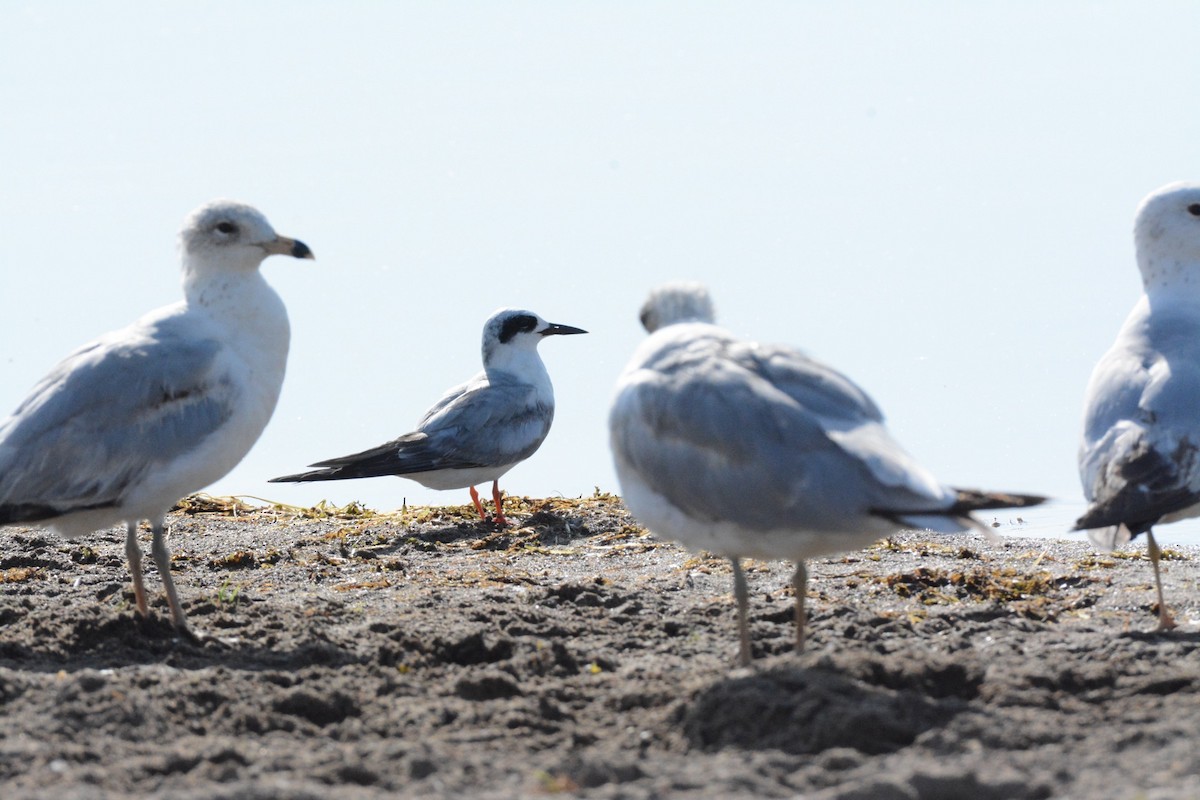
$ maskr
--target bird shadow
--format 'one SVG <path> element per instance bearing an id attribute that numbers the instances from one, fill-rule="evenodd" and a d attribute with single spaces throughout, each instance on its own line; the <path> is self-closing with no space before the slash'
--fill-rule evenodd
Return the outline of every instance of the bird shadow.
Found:
<path id="1" fill-rule="evenodd" d="M 502 525 L 490 520 L 468 520 L 453 518 L 448 521 L 436 518 L 426 522 L 410 523 L 392 545 L 379 551 L 400 553 L 408 547 L 431 548 L 441 545 L 465 545 L 477 550 L 505 550 L 518 548 L 562 546 L 598 533 L 586 518 L 568 511 L 537 506 L 528 515 L 509 515 L 509 525 Z"/>
<path id="2" fill-rule="evenodd" d="M 754 668 L 751 674 L 735 674 L 706 686 L 676 708 L 677 721 L 690 745 L 705 752 L 729 748 L 779 750 L 793 754 L 814 754 L 834 748 L 851 748 L 870 755 L 893 752 L 913 743 L 924 732 L 942 725 L 966 709 L 982 681 L 982 674 L 969 674 L 957 666 L 934 660 L 922 667 L 897 670 L 882 662 L 847 664 L 844 655 L 836 661 L 825 659 L 811 665 L 776 665 Z"/>
<path id="3" fill-rule="evenodd" d="M 1167 631 L 1151 630 L 1140 631 L 1130 630 L 1116 635 L 1120 638 L 1151 644 L 1185 643 L 1192 645 L 1200 645 L 1200 631 L 1191 631 L 1171 630 Z"/>
<path id="4" fill-rule="evenodd" d="M 297 637 L 296 641 L 282 648 L 265 645 L 249 637 L 223 637 L 218 633 L 201 631 L 199 638 L 180 632 L 166 615 L 152 613 L 146 618 L 131 612 L 113 612 L 94 606 L 92 611 L 61 615 L 55 620 L 35 619 L 16 635 L 0 625 L 0 667 L 36 672 L 72 672 L 91 669 L 118 669 L 132 666 L 159 664 L 182 669 L 194 669 L 217 665 L 231 669 L 290 669 L 320 665 L 337 666 L 359 661 L 354 653 L 318 634 Z"/>

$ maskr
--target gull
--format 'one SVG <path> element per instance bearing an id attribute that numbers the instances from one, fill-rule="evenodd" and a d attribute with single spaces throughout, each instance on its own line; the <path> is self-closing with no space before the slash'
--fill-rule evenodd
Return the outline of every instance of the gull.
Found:
<path id="1" fill-rule="evenodd" d="M 467 489 L 482 520 L 488 519 L 474 485 L 491 480 L 496 524 L 507 525 L 498 478 L 535 453 L 548 434 L 555 413 L 552 383 L 536 348 L 545 336 L 587 333 L 580 328 L 547 322 L 531 311 L 507 308 L 494 312 L 484 325 L 482 339 L 483 370 L 470 380 L 447 391 L 423 416 L 414 430 L 384 444 L 359 453 L 310 464 L 317 470 L 273 478 L 270 482 L 306 482 L 386 476 L 406 477 L 434 490 Z"/>
<path id="2" fill-rule="evenodd" d="M 1136 214 L 1134 233 L 1136 256 L 1144 289 L 1109 350 L 1095 366 L 1086 391 L 1083 434 L 1078 464 L 1088 508 L 1076 522 L 1075 530 L 1086 530 L 1093 543 L 1111 550 L 1145 532 L 1156 584 L 1159 632 L 1174 628 L 1176 624 L 1164 601 L 1159 564 L 1161 552 L 1152 531 L 1153 526 L 1200 515 L 1200 253 L 1200 183 L 1176 183 L 1158 189 L 1143 200 Z"/>
<path id="3" fill-rule="evenodd" d="M 746 557 L 795 561 L 795 650 L 803 650 L 805 631 L 806 558 L 860 548 L 906 527 L 942 532 L 987 531 L 969 512 L 976 510 L 1035 505 L 1045 498 L 944 487 L 900 448 L 885 429 L 881 412 L 863 390 L 837 371 L 790 348 L 740 340 L 716 325 L 711 297 L 704 286 L 689 283 L 664 285 L 651 293 L 640 316 L 650 336 L 640 345 L 620 377 L 609 416 L 610 442 L 622 494 L 631 513 L 651 531 L 731 559 L 738 613 L 740 663 L 749 665 L 748 590 L 740 559 Z"/>
<path id="4" fill-rule="evenodd" d="M 171 575 L 165 516 L 179 498 L 203 488 L 230 472 L 254 445 L 272 415 L 282 386 L 289 343 L 289 325 L 284 304 L 258 270 L 265 257 L 276 254 L 313 259 L 305 243 L 278 235 L 260 212 L 242 203 L 220 200 L 202 206 L 187 218 L 180 234 L 184 300 L 151 312 L 126 327 L 104 335 L 72 352 L 45 376 L 0 427 L 0 525 L 35 523 L 70 539 L 124 522 L 127 530 L 126 546 L 138 614 L 148 615 L 137 530 L 140 519 L 148 520 L 152 529 L 151 554 L 161 577 L 173 622 L 180 633 L 198 638 L 189 628 Z"/>

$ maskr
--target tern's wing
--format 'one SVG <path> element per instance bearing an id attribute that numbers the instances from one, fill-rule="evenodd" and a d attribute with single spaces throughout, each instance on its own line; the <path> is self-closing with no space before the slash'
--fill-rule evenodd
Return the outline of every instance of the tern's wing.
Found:
<path id="1" fill-rule="evenodd" d="M 214 368 L 221 345 L 212 336 L 197 336 L 181 314 L 140 322 L 85 345 L 58 364 L 37 386 L 0 429 L 0 522 L 45 519 L 74 511 L 118 505 L 128 491 L 147 471 L 187 453 L 228 419 L 237 393 L 229 376 Z"/>
<path id="2" fill-rule="evenodd" d="M 500 374 L 489 380 L 483 374 L 449 392 L 422 418 L 418 430 L 366 451 L 312 464 L 323 469 L 272 479 L 276 481 L 306 481 L 401 475 L 447 469 L 461 469 L 498 466 L 516 463 L 532 455 L 547 436 L 553 417 L 553 406 L 538 403 L 535 388 Z"/>
<path id="3" fill-rule="evenodd" d="M 834 531 L 856 526 L 863 515 L 942 510 L 952 503 L 954 493 L 941 487 L 897 446 L 883 428 L 879 411 L 866 395 L 844 376 L 791 350 L 746 344 L 717 334 L 697 336 L 698 327 L 660 332 L 662 346 L 651 345 L 638 354 L 651 353 L 623 376 L 610 420 L 613 451 L 656 491 L 687 512 L 699 518 L 731 520 L 758 530 L 793 527 Z"/>

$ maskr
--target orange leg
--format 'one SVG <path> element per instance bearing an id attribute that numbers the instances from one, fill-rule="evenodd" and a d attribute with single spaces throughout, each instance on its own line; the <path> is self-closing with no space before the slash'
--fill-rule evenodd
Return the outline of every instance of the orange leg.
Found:
<path id="1" fill-rule="evenodd" d="M 474 504 L 480 517 L 481 521 L 487 521 L 488 517 L 485 513 L 478 494 L 474 486 L 469 487 L 471 497 Z"/>
<path id="2" fill-rule="evenodd" d="M 503 513 L 503 494 L 498 486 L 498 480 L 493 481 L 493 498 L 496 511 L 495 522 L 502 526 L 507 526 L 508 522 Z"/>

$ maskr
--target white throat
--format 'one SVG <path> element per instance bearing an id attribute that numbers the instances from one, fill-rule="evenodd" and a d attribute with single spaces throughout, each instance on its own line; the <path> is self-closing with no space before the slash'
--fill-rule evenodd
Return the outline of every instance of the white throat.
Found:
<path id="1" fill-rule="evenodd" d="M 290 326 L 285 305 L 257 268 L 243 269 L 195 269 L 185 261 L 183 286 L 185 301 L 190 311 L 207 316 L 216 324 L 216 329 L 231 332 L 225 340 L 230 349 L 237 354 L 255 371 L 261 371 L 265 375 L 281 375 L 285 368 L 290 339 Z"/>
<path id="2" fill-rule="evenodd" d="M 540 389 L 550 389 L 550 381 L 548 373 L 536 347 L 500 346 L 491 349 L 483 368 L 490 378 L 493 372 L 503 372 L 536 386 Z"/>

